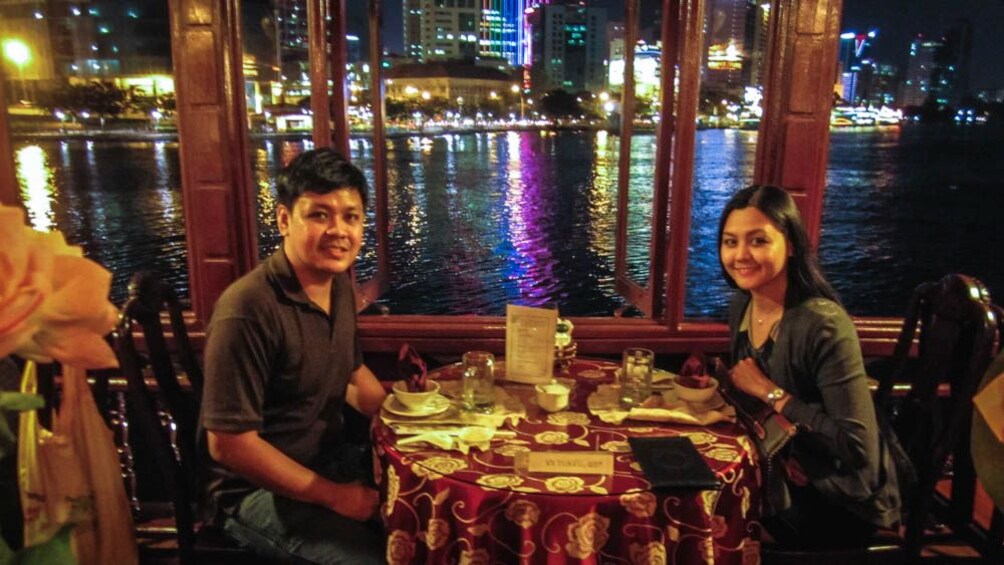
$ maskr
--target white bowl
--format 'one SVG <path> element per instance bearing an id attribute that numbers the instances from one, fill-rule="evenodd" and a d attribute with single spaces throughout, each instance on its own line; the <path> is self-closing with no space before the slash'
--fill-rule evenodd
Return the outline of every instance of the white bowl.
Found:
<path id="1" fill-rule="evenodd" d="M 392 389 L 395 396 L 400 403 L 406 408 L 410 410 L 419 410 L 425 407 L 428 402 L 438 395 L 440 388 L 439 382 L 432 380 L 428 380 L 426 384 L 426 390 L 423 392 L 413 392 L 409 391 L 405 380 L 401 380 L 394 383 Z"/>
<path id="2" fill-rule="evenodd" d="M 708 382 L 708 386 L 704 388 L 694 388 L 683 386 L 678 378 L 675 384 L 675 390 L 679 399 L 687 402 L 700 403 L 704 403 L 710 401 L 714 396 L 718 388 L 718 381 L 713 377 L 709 377 Z"/>
<path id="3" fill-rule="evenodd" d="M 547 412 L 555 412 L 563 410 L 568 406 L 571 389 L 567 385 L 557 382 L 535 386 L 536 396 L 538 405 Z"/>

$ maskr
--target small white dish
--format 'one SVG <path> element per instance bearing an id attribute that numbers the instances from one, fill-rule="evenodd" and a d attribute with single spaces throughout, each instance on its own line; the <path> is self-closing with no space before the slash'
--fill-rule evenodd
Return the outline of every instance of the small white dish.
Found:
<path id="1" fill-rule="evenodd" d="M 553 383 L 538 385 L 535 387 L 537 403 L 543 409 L 548 412 L 557 412 L 563 410 L 568 406 L 571 389 L 566 385 L 559 382 L 551 382 Z"/>
<path id="2" fill-rule="evenodd" d="M 401 380 L 394 383 L 392 387 L 393 392 L 399 403 L 409 409 L 414 411 L 423 409 L 425 405 L 438 395 L 440 390 L 440 386 L 438 382 L 434 380 L 427 380 L 425 391 L 416 392 L 409 390 L 407 381 Z"/>
<path id="3" fill-rule="evenodd" d="M 714 397 L 718 389 L 718 381 L 713 377 L 709 377 L 707 386 L 703 388 L 693 388 L 685 386 L 677 379 L 675 386 L 675 391 L 678 398 L 689 403 L 693 403 L 702 404 L 711 401 Z"/>
<path id="4" fill-rule="evenodd" d="M 408 417 L 424 417 L 436 415 L 445 412 L 450 406 L 450 400 L 444 396 L 438 394 L 433 397 L 418 409 L 412 409 L 402 404 L 395 394 L 388 395 L 383 404 L 383 409 L 391 414 Z"/>

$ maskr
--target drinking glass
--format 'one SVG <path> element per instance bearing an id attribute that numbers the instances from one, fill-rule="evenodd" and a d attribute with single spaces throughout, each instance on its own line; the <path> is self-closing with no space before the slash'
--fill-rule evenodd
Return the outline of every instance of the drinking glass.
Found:
<path id="1" fill-rule="evenodd" d="M 494 357 L 491 353 L 482 351 L 468 351 L 463 356 L 462 395 L 463 407 L 466 411 L 485 413 L 491 413 L 495 404 L 494 389 Z"/>
<path id="2" fill-rule="evenodd" d="M 647 399 L 651 392 L 652 374 L 654 362 L 654 354 L 651 350 L 642 348 L 628 348 L 623 353 L 623 359 L 620 382 L 619 401 L 622 408 L 629 409 L 640 404 Z"/>

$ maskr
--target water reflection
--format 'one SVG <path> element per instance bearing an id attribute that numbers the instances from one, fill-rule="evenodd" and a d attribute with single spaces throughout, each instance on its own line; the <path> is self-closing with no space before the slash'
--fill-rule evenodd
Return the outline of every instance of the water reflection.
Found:
<path id="1" fill-rule="evenodd" d="M 392 290 L 382 300 L 396 314 L 502 314 L 507 301 L 528 304 L 556 303 L 565 315 L 608 315 L 622 303 L 612 282 L 619 138 L 604 132 L 507 132 L 391 138 L 387 147 Z M 1004 207 L 1004 131 L 989 129 L 917 129 L 833 132 L 820 253 L 823 265 L 851 311 L 861 315 L 899 315 L 913 286 L 954 271 L 980 277 L 993 292 L 1004 293 L 1004 261 L 993 255 L 1004 247 L 1004 225 L 997 216 Z M 85 142 L 76 140 L 24 143 L 15 146 L 18 175 L 33 226 L 58 229 L 114 273 L 114 302 L 123 302 L 127 278 L 138 269 L 159 270 L 182 295 L 187 295 L 187 267 L 177 142 Z M 751 179 L 757 133 L 728 130 L 698 131 L 685 312 L 689 316 L 721 317 L 728 294 L 718 270 L 716 235 L 718 215 L 726 199 Z M 256 183 L 261 254 L 268 254 L 280 240 L 274 226 L 274 172 L 312 143 L 305 140 L 261 140 L 248 156 Z M 638 135 L 632 147 L 632 248 L 629 253 L 632 276 L 647 276 L 649 219 L 653 183 L 654 136 Z M 370 206 L 358 272 L 363 280 L 376 268 L 374 206 Z M 350 141 L 352 157 L 373 183 L 373 143 L 368 137 Z"/>
<path id="2" fill-rule="evenodd" d="M 729 295 L 730 291 L 723 279 L 718 258 L 717 232 L 720 213 L 728 199 L 737 191 L 752 182 L 758 132 L 737 130 L 704 130 L 697 137 L 695 147 L 695 165 L 694 179 L 695 189 L 692 196 L 691 223 L 689 234 L 689 249 L 686 287 L 687 291 L 686 312 L 688 316 L 708 318 L 722 318 L 725 314 L 725 304 L 721 297 Z"/>
<path id="3" fill-rule="evenodd" d="M 601 279 L 608 285 L 612 284 L 613 261 L 616 238 L 613 219 L 616 211 L 616 153 L 609 149 L 616 140 L 606 130 L 596 132 L 594 143 L 595 150 L 591 173 L 594 180 L 590 185 L 587 200 L 588 215 L 593 219 L 588 223 L 588 235 L 589 249 L 595 256 L 608 258 L 605 266 L 610 275 Z"/>
<path id="4" fill-rule="evenodd" d="M 29 222 L 34 229 L 45 232 L 53 231 L 54 227 L 54 218 L 53 205 L 56 195 L 56 191 L 53 182 L 53 171 L 48 162 L 48 158 L 42 148 L 37 145 L 30 145 L 16 151 L 15 156 L 17 175 L 21 188 L 21 198 L 26 208 Z"/>

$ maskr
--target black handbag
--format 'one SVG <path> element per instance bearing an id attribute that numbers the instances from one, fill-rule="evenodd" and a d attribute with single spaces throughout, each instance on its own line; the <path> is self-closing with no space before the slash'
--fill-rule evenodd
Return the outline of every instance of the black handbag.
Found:
<path id="1" fill-rule="evenodd" d="M 761 484 L 764 490 L 763 506 L 765 515 L 776 514 L 790 505 L 790 498 L 787 490 L 784 486 L 787 481 L 787 474 L 785 466 L 781 461 L 780 451 L 798 434 L 798 426 L 763 402 L 736 389 L 732 384 L 728 369 L 720 359 L 716 358 L 711 362 L 720 385 L 719 391 L 726 402 L 735 407 L 738 419 L 748 432 L 758 455 L 758 463 L 761 473 Z"/>
<path id="2" fill-rule="evenodd" d="M 720 384 L 720 393 L 726 401 L 736 409 L 738 419 L 745 426 L 757 449 L 763 465 L 769 470 L 773 457 L 798 433 L 798 426 L 766 404 L 734 388 L 727 368 L 720 359 L 714 357 L 712 364 L 716 377 Z"/>

